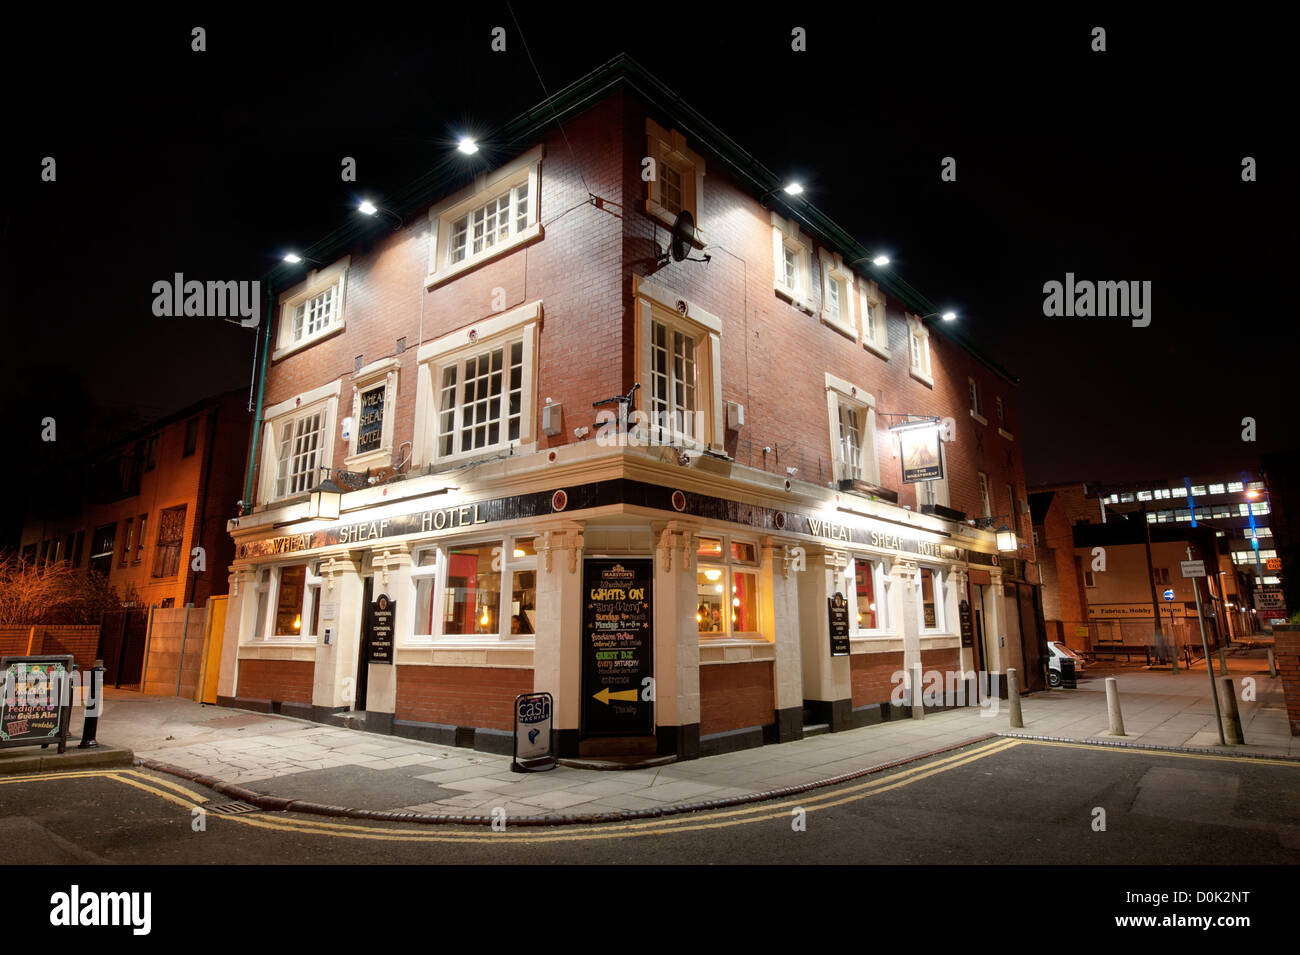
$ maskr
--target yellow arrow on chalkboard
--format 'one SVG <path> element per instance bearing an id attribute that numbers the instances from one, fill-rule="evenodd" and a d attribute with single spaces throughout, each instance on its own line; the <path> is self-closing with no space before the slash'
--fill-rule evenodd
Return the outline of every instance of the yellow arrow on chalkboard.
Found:
<path id="1" fill-rule="evenodd" d="M 635 689 L 611 692 L 607 687 L 597 693 L 593 694 L 594 698 L 607 705 L 611 699 L 623 701 L 637 701 L 639 692 Z"/>

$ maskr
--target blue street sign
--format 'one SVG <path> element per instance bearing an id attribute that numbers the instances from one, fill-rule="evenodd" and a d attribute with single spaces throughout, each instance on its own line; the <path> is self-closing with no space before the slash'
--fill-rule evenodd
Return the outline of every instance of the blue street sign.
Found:
<path id="1" fill-rule="evenodd" d="M 1163 599 L 1170 602 L 1174 600 L 1175 596 L 1175 591 L 1171 588 L 1163 591 Z"/>

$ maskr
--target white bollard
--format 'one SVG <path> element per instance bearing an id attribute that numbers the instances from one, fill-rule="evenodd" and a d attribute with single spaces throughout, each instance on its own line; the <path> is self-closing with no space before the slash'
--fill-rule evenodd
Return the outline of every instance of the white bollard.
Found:
<path id="1" fill-rule="evenodd" d="M 1118 683 L 1116 677 L 1106 677 L 1106 686 L 1107 704 L 1109 723 L 1109 731 L 1112 736 L 1126 736 L 1123 722 L 1118 690 Z"/>
<path id="2" fill-rule="evenodd" d="M 1007 669 L 1008 692 L 1009 724 L 1011 728 L 1024 728 L 1016 669 Z"/>

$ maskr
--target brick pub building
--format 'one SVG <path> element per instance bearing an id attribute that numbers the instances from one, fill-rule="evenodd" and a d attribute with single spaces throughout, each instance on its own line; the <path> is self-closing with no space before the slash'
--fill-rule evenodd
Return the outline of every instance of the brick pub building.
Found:
<path id="1" fill-rule="evenodd" d="M 505 752 L 517 693 L 550 691 L 560 755 L 663 754 L 687 758 L 906 716 L 895 689 L 899 670 L 1018 670 L 1031 688 L 1043 684 L 1041 614 L 1011 376 L 940 322 L 856 241 L 635 64 L 618 58 L 497 132 L 475 157 L 454 153 L 404 195 L 375 200 L 394 215 L 362 216 L 334 244 L 306 250 L 307 264 L 277 271 L 244 514 L 229 527 L 236 543 L 220 683 L 221 701 L 328 721 L 348 716 L 372 730 Z M 897 424 L 939 423 L 943 480 L 904 485 Z M 667 252 L 683 209 L 695 220 L 682 261 Z M 828 600 L 840 593 L 849 630 L 833 647 Z M 1004 524 L 1019 537 L 1012 553 L 998 554 L 994 529 Z"/>

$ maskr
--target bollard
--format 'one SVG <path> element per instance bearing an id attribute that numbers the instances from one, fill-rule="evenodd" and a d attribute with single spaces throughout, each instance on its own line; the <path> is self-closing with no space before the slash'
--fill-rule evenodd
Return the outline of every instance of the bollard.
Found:
<path id="1" fill-rule="evenodd" d="M 1277 673 L 1273 646 L 1269 646 L 1267 649 L 1267 653 L 1270 677 L 1275 678 L 1277 677 Z M 1226 666 L 1224 672 L 1226 675 Z"/>
<path id="2" fill-rule="evenodd" d="M 102 660 L 96 660 L 94 666 L 89 669 L 90 679 L 89 691 L 85 697 L 85 712 L 82 735 L 78 748 L 93 748 L 99 745 L 96 739 L 98 719 L 102 710 L 105 669 Z"/>
<path id="3" fill-rule="evenodd" d="M 1222 718 L 1225 738 L 1227 744 L 1245 744 L 1233 681 L 1231 677 L 1219 677 L 1219 698 L 1222 705 L 1223 714 Z"/>
<path id="4" fill-rule="evenodd" d="M 1221 675 L 1228 675 L 1224 645 L 1220 642 L 1218 649 L 1218 655 L 1220 666 Z"/>
<path id="5" fill-rule="evenodd" d="M 1006 671 L 1007 677 L 1009 717 L 1009 724 L 1011 728 L 1024 728 L 1017 678 L 1016 670 L 1010 668 Z"/>
<path id="6" fill-rule="evenodd" d="M 1123 722 L 1118 689 L 1118 683 L 1116 677 L 1107 677 L 1106 682 L 1106 693 L 1110 736 L 1125 736 L 1126 734 Z"/>

